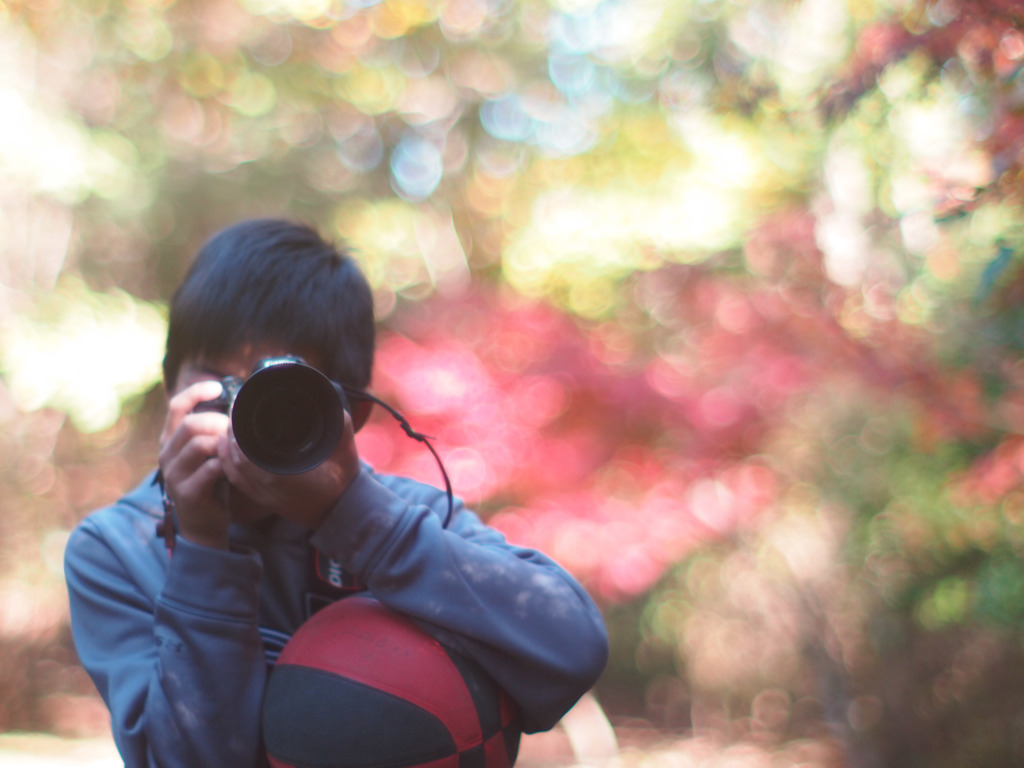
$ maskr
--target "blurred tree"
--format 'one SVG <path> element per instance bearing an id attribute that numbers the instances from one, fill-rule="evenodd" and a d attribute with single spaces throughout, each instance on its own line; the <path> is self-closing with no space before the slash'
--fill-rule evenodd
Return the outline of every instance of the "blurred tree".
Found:
<path id="1" fill-rule="evenodd" d="M 1022 199 L 1024 41 L 1018 4 L 1009 0 L 347 0 L 0 2 L 0 291 L 1 536 L 15 556 L 0 565 L 0 643 L 29 655 L 48 683 L 31 688 L 16 668 L 1 667 L 0 727 L 86 728 L 71 715 L 89 688 L 73 671 L 61 614 L 30 610 L 59 594 L 61 539 L 80 516 L 116 495 L 150 465 L 162 401 L 157 386 L 162 303 L 205 236 L 240 217 L 283 214 L 306 219 L 352 244 L 375 288 L 383 333 L 375 388 L 435 436 L 458 490 L 511 538 L 543 548 L 576 573 L 606 606 L 616 653 L 601 693 L 610 710 L 667 726 L 775 742 L 837 737 L 850 765 L 1003 766 L 1021 761 L 1020 694 L 1012 687 L 1024 628 L 1022 381 Z M 380 468 L 437 480 L 430 458 L 382 419 L 360 434 L 360 450 Z"/>

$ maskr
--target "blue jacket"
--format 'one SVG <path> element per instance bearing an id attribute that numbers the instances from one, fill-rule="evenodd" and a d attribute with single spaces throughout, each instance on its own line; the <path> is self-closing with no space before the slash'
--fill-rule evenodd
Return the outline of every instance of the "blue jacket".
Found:
<path id="1" fill-rule="evenodd" d="M 388 606 L 412 618 L 442 642 L 476 660 L 518 704 L 526 733 L 550 728 L 594 683 L 607 662 L 607 633 L 596 606 L 570 575 L 541 553 L 511 545 L 457 501 L 449 528 L 442 527 L 448 500 L 440 490 L 403 478 L 376 474 L 365 468 L 316 532 L 277 517 L 258 525 L 233 527 L 231 551 L 209 550 L 179 537 L 172 555 L 154 529 L 162 517 L 160 494 L 151 477 L 117 503 L 85 518 L 72 534 L 64 557 L 74 639 L 80 659 L 110 710 L 114 737 L 126 766 L 238 767 L 266 765 L 260 734 L 262 696 L 270 666 L 289 637 L 317 606 L 341 597 L 354 583 Z M 316 576 L 313 560 L 340 565 L 334 587 Z"/>

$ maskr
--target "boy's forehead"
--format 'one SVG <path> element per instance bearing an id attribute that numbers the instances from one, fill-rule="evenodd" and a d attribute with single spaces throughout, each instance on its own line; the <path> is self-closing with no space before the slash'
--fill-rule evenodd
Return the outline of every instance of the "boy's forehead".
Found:
<path id="1" fill-rule="evenodd" d="M 194 357 L 185 358 L 183 369 L 219 376 L 234 376 L 245 378 L 255 369 L 260 362 L 269 358 L 289 357 L 298 358 L 315 367 L 320 367 L 321 362 L 316 355 L 310 355 L 308 350 L 302 350 L 281 342 L 249 342 L 234 350 L 221 354 L 202 353 Z"/>

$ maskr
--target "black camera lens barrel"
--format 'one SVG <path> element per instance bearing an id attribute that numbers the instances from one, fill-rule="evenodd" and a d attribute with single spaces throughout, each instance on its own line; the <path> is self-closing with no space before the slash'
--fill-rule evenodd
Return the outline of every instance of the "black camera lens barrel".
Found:
<path id="1" fill-rule="evenodd" d="M 342 389 L 318 370 L 295 358 L 270 358 L 260 362 L 234 395 L 230 410 L 233 432 L 240 449 L 253 464 L 267 471 L 284 475 L 301 474 L 318 466 L 332 454 L 343 434 L 347 404 Z"/>

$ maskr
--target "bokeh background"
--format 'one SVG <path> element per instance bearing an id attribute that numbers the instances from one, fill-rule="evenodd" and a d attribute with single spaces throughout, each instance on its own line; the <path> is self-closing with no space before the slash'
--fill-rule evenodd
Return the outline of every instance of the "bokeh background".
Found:
<path id="1" fill-rule="evenodd" d="M 638 735 L 719 745 L 743 765 L 999 767 L 1024 763 L 1024 292 L 1021 164 L 1024 154 L 1024 9 L 1010 0 L 4 0 L 0 12 L 0 729 L 82 737 L 103 734 L 107 717 L 70 644 L 61 557 L 69 531 L 90 510 L 115 499 L 153 466 L 164 401 L 159 379 L 167 299 L 203 239 L 239 218 L 281 214 L 309 222 L 352 246 L 375 290 L 382 337 L 374 389 L 435 439 L 458 492 L 513 541 L 540 548 L 566 565 L 598 599 L 610 627 L 614 656 L 595 694 L 625 743 Z M 432 457 L 380 413 L 358 438 L 362 454 L 379 468 L 440 482 Z"/>

